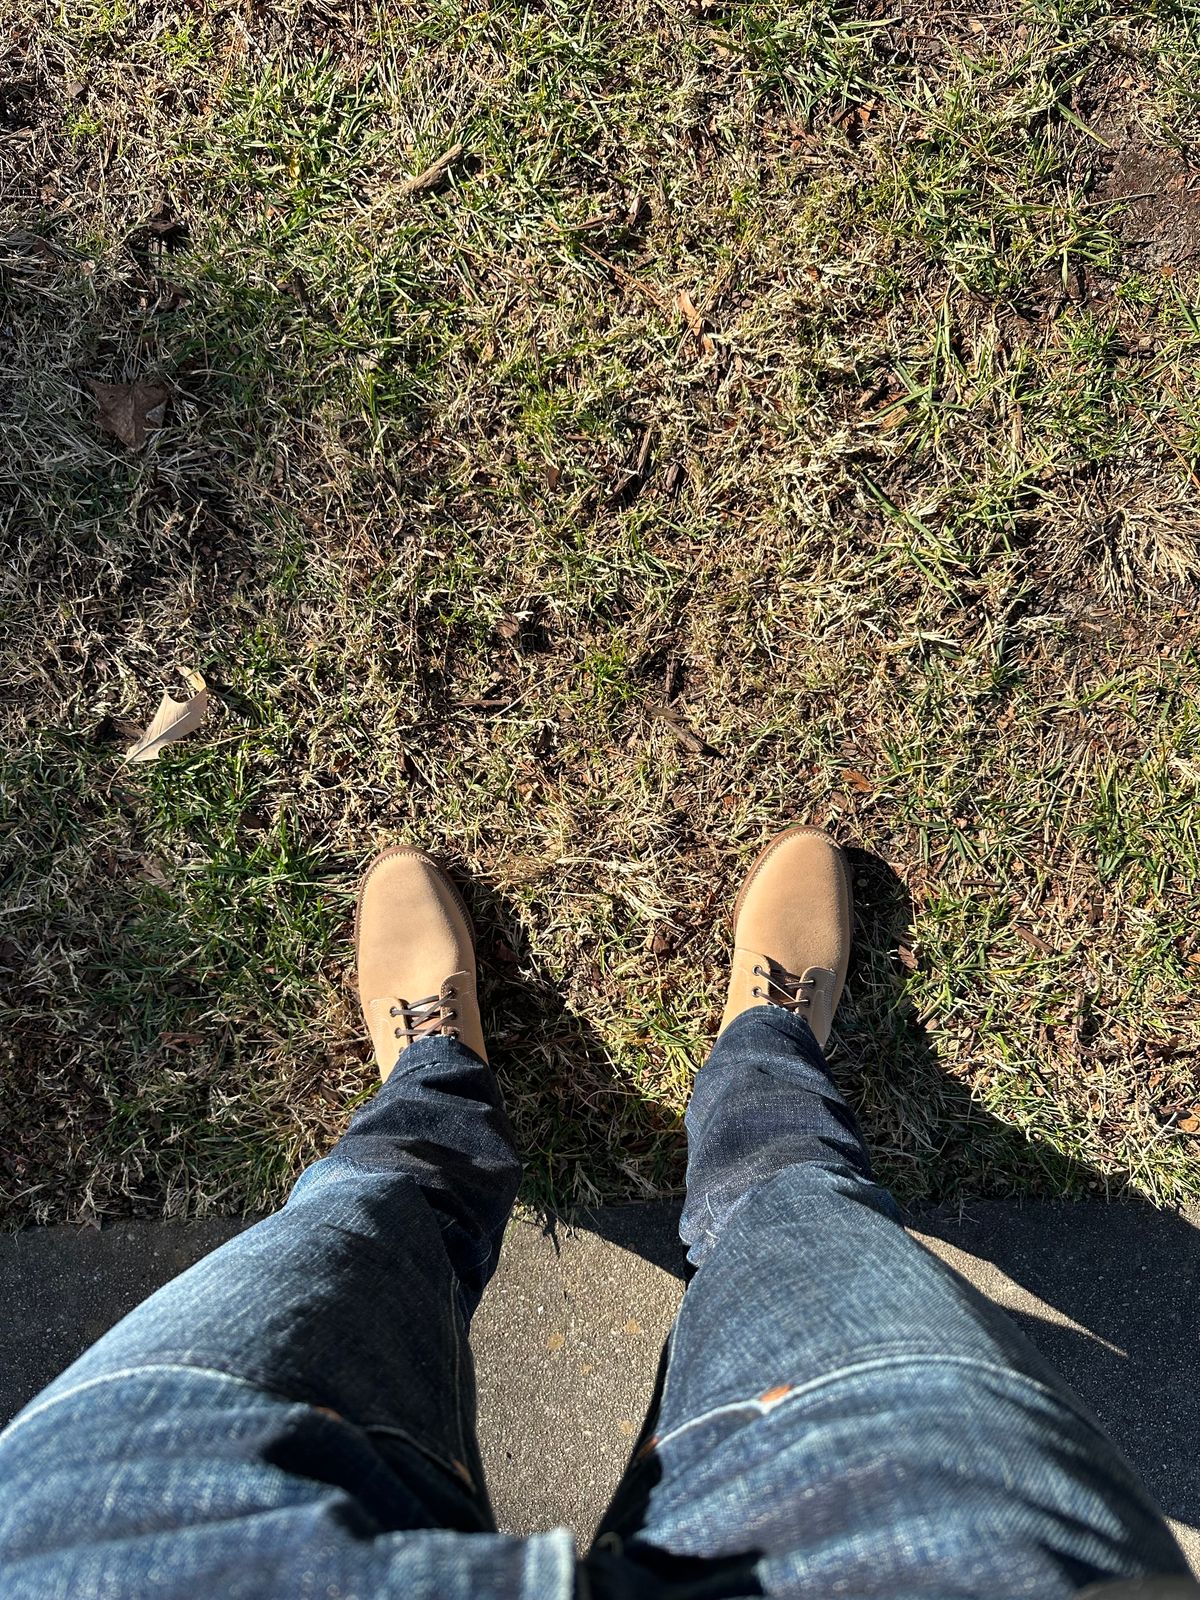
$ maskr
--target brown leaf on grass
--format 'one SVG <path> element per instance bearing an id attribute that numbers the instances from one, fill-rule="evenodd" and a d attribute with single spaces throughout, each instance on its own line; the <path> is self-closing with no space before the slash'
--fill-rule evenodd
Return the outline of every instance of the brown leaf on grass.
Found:
<path id="1" fill-rule="evenodd" d="M 902 405 L 893 404 L 885 407 L 874 415 L 873 419 L 880 431 L 890 432 L 907 422 L 911 414 L 910 409 Z"/>
<path id="2" fill-rule="evenodd" d="M 680 289 L 677 298 L 677 305 L 691 332 L 700 344 L 702 351 L 706 355 L 712 355 L 715 349 L 715 343 L 706 328 L 706 324 L 687 291 Z"/>
<path id="3" fill-rule="evenodd" d="M 873 792 L 874 785 L 862 772 L 855 769 L 847 769 L 843 774 L 845 781 L 858 792 L 865 795 Z"/>
<path id="4" fill-rule="evenodd" d="M 677 304 L 691 331 L 698 336 L 703 326 L 703 321 L 689 294 L 686 290 L 682 289 L 677 294 Z"/>
<path id="5" fill-rule="evenodd" d="M 148 430 L 160 426 L 169 391 L 161 384 L 140 382 L 112 384 L 87 377 L 87 383 L 98 403 L 98 421 L 101 428 L 131 448 L 138 448 L 144 443 Z"/>
<path id="6" fill-rule="evenodd" d="M 188 230 L 186 222 L 177 214 L 168 202 L 163 201 L 155 213 L 149 219 L 146 226 L 149 235 L 170 247 L 181 245 L 186 241 Z"/>
<path id="7" fill-rule="evenodd" d="M 200 726 L 207 711 L 209 697 L 205 681 L 199 672 L 187 669 L 183 675 L 192 693 L 187 701 L 177 701 L 165 693 L 154 717 L 142 736 L 128 751 L 125 758 L 126 762 L 144 762 L 156 759 L 166 746 L 192 733 Z"/>
<path id="8" fill-rule="evenodd" d="M 166 889 L 171 887 L 171 879 L 163 862 L 152 856 L 146 855 L 141 858 L 141 869 L 140 876 L 155 887 Z"/>
<path id="9" fill-rule="evenodd" d="M 1180 1120 L 1176 1125 L 1178 1131 L 1191 1135 L 1200 1134 L 1200 1116 L 1193 1114 Z"/>
<path id="10" fill-rule="evenodd" d="M 1180 1053 L 1181 1049 L 1186 1043 L 1184 1036 L 1173 1034 L 1164 1040 L 1148 1042 L 1145 1047 L 1147 1055 L 1156 1060 L 1168 1060 Z M 1151 1085 L 1157 1077 L 1161 1081 L 1164 1074 L 1159 1071 L 1151 1074 Z"/>

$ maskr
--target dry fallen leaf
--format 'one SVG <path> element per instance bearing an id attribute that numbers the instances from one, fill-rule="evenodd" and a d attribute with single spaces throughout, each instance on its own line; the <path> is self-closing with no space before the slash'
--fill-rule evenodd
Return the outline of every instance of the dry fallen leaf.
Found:
<path id="1" fill-rule="evenodd" d="M 680 289 L 677 298 L 678 308 L 684 317 L 691 332 L 698 341 L 704 354 L 711 355 L 715 349 L 715 343 L 706 329 L 704 321 L 687 291 Z"/>
<path id="2" fill-rule="evenodd" d="M 858 792 L 865 795 L 873 792 L 873 784 L 863 773 L 855 769 L 847 769 L 843 774 L 845 781 Z"/>
<path id="3" fill-rule="evenodd" d="M 186 241 L 188 230 L 186 222 L 177 214 L 168 202 L 163 201 L 156 212 L 151 216 L 146 225 L 149 234 L 170 248 L 178 247 Z"/>
<path id="4" fill-rule="evenodd" d="M 910 408 L 900 404 L 892 402 L 873 414 L 870 419 L 874 422 L 880 431 L 890 432 L 907 422 L 911 414 Z"/>
<path id="5" fill-rule="evenodd" d="M 702 319 L 689 294 L 684 288 L 678 292 L 677 304 L 691 331 L 698 336 L 702 328 Z"/>
<path id="6" fill-rule="evenodd" d="M 137 448 L 144 443 L 148 430 L 161 426 L 163 410 L 170 394 L 164 385 L 151 383 L 111 384 L 87 377 L 86 382 L 97 400 L 99 411 L 98 419 L 100 427 L 131 448 Z"/>
<path id="7" fill-rule="evenodd" d="M 206 714 L 209 696 L 204 679 L 198 671 L 186 670 L 183 675 L 192 693 L 187 701 L 177 701 L 165 693 L 154 717 L 142 736 L 128 751 L 125 758 L 126 762 L 143 762 L 156 759 L 166 746 L 196 731 Z"/>
<path id="8" fill-rule="evenodd" d="M 155 887 L 164 888 L 171 888 L 171 879 L 163 862 L 152 856 L 147 855 L 141 858 L 141 877 Z"/>

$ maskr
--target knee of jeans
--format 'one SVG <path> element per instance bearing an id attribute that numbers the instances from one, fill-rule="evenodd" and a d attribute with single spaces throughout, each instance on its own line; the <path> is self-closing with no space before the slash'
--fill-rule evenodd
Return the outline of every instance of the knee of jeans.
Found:
<path id="1" fill-rule="evenodd" d="M 798 1527 L 817 1545 L 824 1540 L 881 1541 L 881 1550 L 901 1527 L 934 1530 L 949 1516 L 948 1535 L 967 1539 L 1007 1518 L 1007 1546 L 1044 1536 L 1094 1562 L 1093 1575 L 1131 1569 L 1128 1563 L 1152 1559 L 1171 1572 L 1177 1555 L 1157 1513 L 1129 1469 L 1090 1418 L 1063 1394 L 998 1362 L 897 1352 L 866 1354 L 833 1370 L 728 1398 L 692 1415 L 670 1417 L 669 1386 L 660 1433 L 645 1447 L 654 1467 L 648 1533 L 699 1555 L 734 1544 L 746 1531 L 745 1517 L 721 1528 L 734 1484 L 738 1501 L 754 1507 L 754 1525 L 767 1547 L 783 1553 L 794 1544 Z"/>

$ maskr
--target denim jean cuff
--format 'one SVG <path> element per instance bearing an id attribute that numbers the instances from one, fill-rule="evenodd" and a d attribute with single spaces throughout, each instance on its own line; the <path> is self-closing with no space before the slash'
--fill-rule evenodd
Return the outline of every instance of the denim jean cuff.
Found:
<path id="1" fill-rule="evenodd" d="M 765 1026 L 791 1040 L 810 1063 L 824 1070 L 826 1066 L 824 1054 L 808 1021 L 799 1015 L 776 1005 L 763 1004 L 752 1007 L 736 1016 L 719 1034 L 714 1049 L 727 1041 L 733 1045 L 752 1040 L 755 1029 Z"/>

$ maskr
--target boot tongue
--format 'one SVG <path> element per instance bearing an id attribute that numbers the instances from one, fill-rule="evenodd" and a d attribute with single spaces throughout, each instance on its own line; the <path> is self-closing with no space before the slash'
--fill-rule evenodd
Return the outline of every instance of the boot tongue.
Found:
<path id="1" fill-rule="evenodd" d="M 402 999 L 397 1002 L 409 1039 L 405 1042 L 414 1042 L 418 1039 L 436 1036 L 441 1032 L 446 1020 L 445 1013 L 447 1000 L 452 989 L 452 983 L 448 980 L 443 985 L 438 995 L 426 997 L 419 1001 L 410 1003 Z"/>
<path id="2" fill-rule="evenodd" d="M 813 991 L 812 968 L 801 975 L 793 974 L 776 961 L 764 958 L 758 969 L 764 986 L 762 996 L 769 1003 L 791 1011 L 796 1011 L 809 1005 Z"/>
<path id="3" fill-rule="evenodd" d="M 454 1003 L 470 979 L 465 971 L 452 974 L 442 981 L 437 996 L 428 996 L 416 1002 L 409 1002 L 401 999 L 396 1002 L 403 1012 L 405 1024 L 413 1039 L 435 1037 L 447 1030 L 454 1017 L 450 1016 L 454 1009 Z"/>

